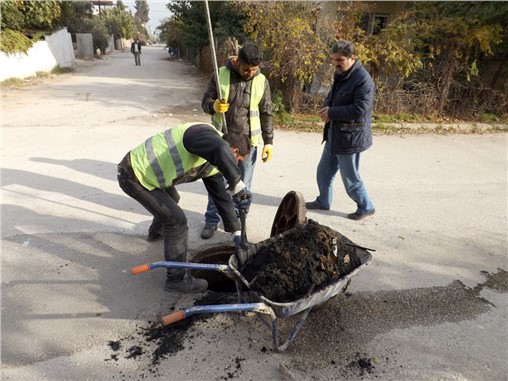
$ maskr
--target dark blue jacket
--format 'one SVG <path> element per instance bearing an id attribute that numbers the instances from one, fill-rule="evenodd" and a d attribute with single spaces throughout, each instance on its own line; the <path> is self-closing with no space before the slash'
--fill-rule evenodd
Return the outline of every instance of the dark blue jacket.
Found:
<path id="1" fill-rule="evenodd" d="M 331 127 L 331 154 L 350 154 L 364 151 L 372 145 L 372 138 L 371 121 L 375 90 L 375 85 L 370 75 L 364 67 L 356 60 L 352 67 L 347 71 L 341 74 L 335 73 L 333 85 L 323 104 L 324 107 L 330 107 L 328 114 L 331 123 L 325 123 L 323 141 L 328 140 L 328 131 Z"/>

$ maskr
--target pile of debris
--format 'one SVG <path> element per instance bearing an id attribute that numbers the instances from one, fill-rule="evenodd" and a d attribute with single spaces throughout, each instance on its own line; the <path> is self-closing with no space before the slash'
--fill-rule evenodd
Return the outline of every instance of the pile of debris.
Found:
<path id="1" fill-rule="evenodd" d="M 274 302 L 285 303 L 294 302 L 326 287 L 348 274 L 362 263 L 356 253 L 355 245 L 348 239 L 337 232 L 310 219 L 305 223 L 257 245 L 255 253 L 250 256 L 242 268 L 241 273 L 250 284 L 250 289 Z"/>

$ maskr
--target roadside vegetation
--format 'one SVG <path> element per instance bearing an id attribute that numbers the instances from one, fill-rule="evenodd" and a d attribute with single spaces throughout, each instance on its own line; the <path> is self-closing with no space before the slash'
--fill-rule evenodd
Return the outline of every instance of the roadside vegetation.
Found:
<path id="1" fill-rule="evenodd" d="M 374 31 L 364 29 L 365 21 L 373 16 L 374 2 L 335 2 L 335 12 L 327 12 L 340 17 L 327 17 L 323 2 L 310 1 L 252 2 L 209 2 L 214 35 L 219 41 L 218 50 L 219 64 L 240 45 L 253 42 L 263 48 L 265 65 L 263 69 L 269 76 L 279 123 L 290 127 L 299 114 L 314 115 L 330 85 L 333 69 L 329 64 L 329 48 L 336 39 L 346 39 L 355 43 L 359 59 L 368 69 L 376 82 L 377 93 L 374 111 L 378 119 L 399 116 L 405 120 L 443 122 L 461 120 L 465 121 L 506 122 L 508 111 L 508 30 L 507 26 L 508 2 L 407 2 L 405 9 L 386 25 L 374 25 Z M 209 55 L 204 2 L 173 1 L 167 5 L 173 15 L 159 27 L 161 37 L 170 46 L 177 47 L 181 57 L 195 63 L 203 69 L 211 69 L 203 52 Z"/>
<path id="2" fill-rule="evenodd" d="M 262 70 L 270 80 L 276 122 L 281 128 L 306 129 L 321 129 L 321 123 L 315 116 L 331 84 L 333 69 L 330 65 L 329 49 L 334 40 L 345 39 L 356 43 L 358 58 L 371 74 L 377 86 L 373 121 L 384 128 L 394 123 L 441 123 L 446 124 L 464 122 L 489 123 L 508 123 L 508 2 L 497 1 L 489 2 L 465 1 L 451 2 L 405 1 L 405 7 L 386 24 L 380 25 L 372 22 L 376 3 L 368 1 L 271 1 L 267 2 L 223 1 L 209 1 L 214 34 L 217 41 L 217 57 L 219 66 L 243 44 L 256 42 L 262 49 L 264 57 Z M 65 25 L 70 33 L 93 33 L 94 48 L 104 51 L 110 36 L 129 39 L 138 36 L 145 41 L 151 39 L 146 29 L 149 8 L 146 0 L 136 0 L 134 15 L 128 11 L 121 0 L 96 15 L 89 1 L 35 1 L 5 0 L 0 2 L 1 12 L 0 50 L 6 53 L 25 52 L 37 41 Z M 172 15 L 157 28 L 160 40 L 178 52 L 178 57 L 191 62 L 207 74 L 212 72 L 204 1 L 168 1 L 167 6 Z"/>
<path id="3" fill-rule="evenodd" d="M 94 14 L 92 2 L 88 1 L 58 1 L 52 0 L 38 1 L 2 0 L 0 4 L 1 12 L 0 51 L 7 53 L 26 53 L 34 43 L 43 39 L 45 35 L 50 35 L 55 31 L 65 26 L 74 39 L 76 33 L 92 33 L 94 49 L 104 52 L 107 47 L 111 34 L 117 39 L 123 38 L 128 39 L 138 36 L 143 40 L 149 40 L 149 36 L 145 26 L 148 21 L 148 14 L 149 8 L 146 0 L 136 0 L 135 5 L 136 11 L 134 15 L 129 12 L 121 0 L 117 1 L 114 7 L 103 7 L 99 15 Z"/>

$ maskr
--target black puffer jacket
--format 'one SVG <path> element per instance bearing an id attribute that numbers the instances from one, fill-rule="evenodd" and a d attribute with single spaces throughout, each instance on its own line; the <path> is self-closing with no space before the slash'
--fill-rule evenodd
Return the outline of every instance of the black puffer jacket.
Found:
<path id="1" fill-rule="evenodd" d="M 249 113 L 250 97 L 252 81 L 254 77 L 260 74 L 260 70 L 252 77 L 246 81 L 242 80 L 241 76 L 235 71 L 231 56 L 227 61 L 226 68 L 231 72 L 230 79 L 230 86 L 228 98 L 229 109 L 226 113 L 226 121 L 229 133 L 247 134 L 250 138 Z M 264 93 L 259 105 L 261 132 L 264 144 L 273 144 L 272 106 L 270 89 L 268 80 L 265 81 Z M 218 98 L 215 75 L 212 75 L 207 90 L 204 94 L 202 101 L 202 107 L 205 112 L 214 116 L 213 102 Z"/>
<path id="2" fill-rule="evenodd" d="M 322 106 L 329 107 L 328 114 L 331 123 L 325 123 L 323 141 L 328 140 L 328 132 L 331 127 L 331 154 L 350 154 L 364 151 L 372 145 L 372 137 L 371 122 L 375 91 L 375 86 L 371 77 L 365 68 L 356 60 L 352 67 L 346 72 L 339 74 L 335 74 L 333 85 Z"/>

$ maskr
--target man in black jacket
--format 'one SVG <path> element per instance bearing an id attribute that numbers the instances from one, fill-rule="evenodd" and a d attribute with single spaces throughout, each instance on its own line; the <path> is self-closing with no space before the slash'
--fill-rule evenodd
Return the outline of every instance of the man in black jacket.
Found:
<path id="1" fill-rule="evenodd" d="M 223 131 L 223 116 L 226 120 L 227 132 L 245 134 L 249 136 L 251 143 L 251 149 L 248 159 L 239 164 L 243 180 L 247 188 L 251 191 L 254 168 L 256 163 L 258 145 L 263 139 L 263 147 L 261 158 L 263 162 L 267 162 L 272 157 L 273 145 L 272 106 L 270 90 L 268 80 L 260 71 L 261 56 L 258 47 L 254 45 L 246 45 L 239 50 L 238 56 L 229 57 L 225 65 L 219 69 L 219 85 L 218 85 L 214 74 L 210 79 L 207 90 L 204 94 L 202 101 L 202 107 L 204 111 L 212 116 L 212 123 L 219 131 Z M 201 232 L 201 237 L 206 240 L 212 237 L 221 219 L 213 202 L 210 197 L 205 214 L 205 225 Z M 220 87 L 222 99 L 218 99 L 217 86 Z"/>
<path id="2" fill-rule="evenodd" d="M 357 210 L 353 213 L 348 214 L 348 218 L 354 220 L 360 220 L 375 213 L 375 209 L 359 173 L 360 153 L 368 149 L 372 144 L 371 117 L 375 92 L 375 85 L 370 75 L 356 58 L 354 44 L 348 41 L 339 41 L 332 48 L 333 64 L 336 70 L 332 87 L 324 102 L 323 108 L 318 112 L 325 125 L 323 140 L 325 144 L 317 170 L 317 182 L 319 190 L 319 196 L 312 202 L 306 202 L 307 209 L 314 209 L 329 210 L 333 199 L 333 181 L 336 174 L 339 170 L 345 188 L 348 195 L 357 205 Z"/>
<path id="3" fill-rule="evenodd" d="M 135 64 L 136 66 L 140 66 L 141 44 L 138 38 L 136 38 L 136 40 L 132 42 L 131 47 L 131 52 L 134 56 L 135 60 Z"/>
<path id="4" fill-rule="evenodd" d="M 155 217 L 149 229 L 149 240 L 153 240 L 162 236 L 164 240 L 164 257 L 166 261 L 185 262 L 187 253 L 188 229 L 186 216 L 178 204 L 180 198 L 175 186 L 201 179 L 214 202 L 223 220 L 225 230 L 232 233 L 233 241 L 239 250 L 241 239 L 241 227 L 237 217 L 234 204 L 246 214 L 250 206 L 252 196 L 241 180 L 241 173 L 237 164 L 248 156 L 251 147 L 247 135 L 229 134 L 222 135 L 211 124 L 195 123 L 187 123 L 156 134 L 127 153 L 118 166 L 118 179 L 121 189 L 128 195 L 136 200 Z M 191 292 L 200 292 L 206 290 L 208 286 L 206 280 L 194 278 L 184 269 L 168 269 L 164 289 L 168 291 Z"/>

